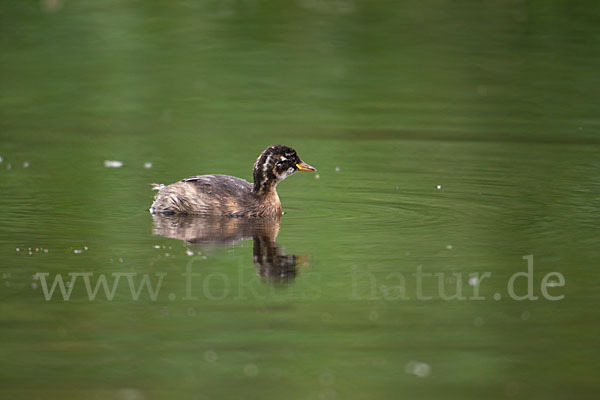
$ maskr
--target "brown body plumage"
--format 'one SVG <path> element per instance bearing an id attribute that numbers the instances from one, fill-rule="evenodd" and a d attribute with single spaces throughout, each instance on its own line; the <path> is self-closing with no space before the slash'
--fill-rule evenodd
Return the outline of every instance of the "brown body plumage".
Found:
<path id="1" fill-rule="evenodd" d="M 277 184 L 285 178 L 299 170 L 306 171 L 315 171 L 315 169 L 301 161 L 294 149 L 286 146 L 276 145 L 265 149 L 255 162 L 253 172 L 254 184 L 236 177 L 224 175 L 203 175 L 190 177 L 167 186 L 157 186 L 158 191 L 151 209 L 151 213 L 178 214 L 202 214 L 236 216 L 272 216 L 281 214 L 281 204 L 276 189 Z"/>

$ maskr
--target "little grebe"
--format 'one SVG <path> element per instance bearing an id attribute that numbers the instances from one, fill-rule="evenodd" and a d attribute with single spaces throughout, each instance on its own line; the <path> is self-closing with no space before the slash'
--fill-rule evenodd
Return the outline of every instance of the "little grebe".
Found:
<path id="1" fill-rule="evenodd" d="M 176 214 L 203 214 L 237 216 L 268 216 L 281 215 L 281 204 L 276 191 L 277 184 L 284 179 L 297 171 L 316 171 L 316 169 L 300 160 L 295 150 L 289 147 L 281 145 L 273 145 L 263 151 L 254 164 L 253 174 L 254 184 L 233 176 L 223 175 L 203 175 L 190 177 L 167 186 L 155 185 L 158 192 L 150 210 L 153 213 Z"/>

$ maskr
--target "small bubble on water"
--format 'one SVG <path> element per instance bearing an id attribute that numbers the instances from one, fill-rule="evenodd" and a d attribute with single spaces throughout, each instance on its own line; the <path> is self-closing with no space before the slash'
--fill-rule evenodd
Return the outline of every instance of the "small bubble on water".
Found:
<path id="1" fill-rule="evenodd" d="M 48 249 L 44 249 L 44 253 L 48 253 Z"/>
<path id="2" fill-rule="evenodd" d="M 32 256 L 30 255 L 33 255 L 33 253 L 34 252 L 30 251 L 29 250 L 28 255 Z"/>
<path id="3" fill-rule="evenodd" d="M 90 249 L 86 246 L 84 246 L 84 250 L 86 251 Z"/>
<path id="4" fill-rule="evenodd" d="M 472 286 L 477 286 L 479 283 L 479 279 L 476 277 L 472 277 L 468 279 L 468 284 Z"/>
<path id="5" fill-rule="evenodd" d="M 431 368 L 428 363 L 413 361 L 409 361 L 405 366 L 405 371 L 406 373 L 420 377 L 426 377 L 431 373 Z"/>
<path id="6" fill-rule="evenodd" d="M 257 366 L 254 364 L 248 364 L 244 366 L 244 374 L 249 377 L 253 377 L 257 376 L 259 371 Z"/>
<path id="7" fill-rule="evenodd" d="M 336 172 L 340 172 L 340 167 L 338 166 L 336 166 L 335 169 Z"/>
<path id="8" fill-rule="evenodd" d="M 208 362 L 214 362 L 218 360 L 218 355 L 215 351 L 211 350 L 207 350 L 204 354 L 204 359 Z"/>
<path id="9" fill-rule="evenodd" d="M 448 244 L 446 247 L 446 249 L 450 250 L 454 248 L 453 247 L 451 244 Z"/>
<path id="10" fill-rule="evenodd" d="M 16 250 L 18 252 L 20 252 L 20 248 L 17 247 Z"/>
<path id="11" fill-rule="evenodd" d="M 122 263 L 124 262 L 123 258 L 119 258 L 118 260 L 121 264 Z"/>
<path id="12" fill-rule="evenodd" d="M 144 164 L 144 168 L 148 169 L 152 168 L 152 163 L 150 162 L 145 162 Z"/>
<path id="13" fill-rule="evenodd" d="M 438 185 L 440 184 L 436 185 L 436 189 L 441 190 L 443 188 L 442 185 Z"/>
<path id="14" fill-rule="evenodd" d="M 27 161 L 26 160 L 23 164 L 24 169 L 25 168 L 28 168 L 30 165 L 31 164 Z"/>

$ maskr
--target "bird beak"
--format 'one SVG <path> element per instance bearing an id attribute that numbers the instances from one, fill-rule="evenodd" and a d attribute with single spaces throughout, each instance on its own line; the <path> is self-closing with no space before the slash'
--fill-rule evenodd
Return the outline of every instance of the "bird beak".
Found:
<path id="1" fill-rule="evenodd" d="M 304 171 L 313 172 L 317 170 L 313 167 L 301 161 L 298 165 L 297 163 L 296 165 L 299 171 Z"/>

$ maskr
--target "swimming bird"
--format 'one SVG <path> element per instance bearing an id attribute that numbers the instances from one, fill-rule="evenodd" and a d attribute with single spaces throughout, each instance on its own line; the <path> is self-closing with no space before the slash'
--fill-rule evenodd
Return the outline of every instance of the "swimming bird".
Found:
<path id="1" fill-rule="evenodd" d="M 241 178 L 219 174 L 192 176 L 175 183 L 166 186 L 153 184 L 158 192 L 150 209 L 151 213 L 176 214 L 195 214 L 224 215 L 234 217 L 248 216 L 253 217 L 260 217 L 281 215 L 281 203 L 275 187 L 278 183 L 298 171 L 316 171 L 316 169 L 302 161 L 293 148 L 282 145 L 274 145 L 265 149 L 256 160 L 253 169 L 253 184 Z"/>

